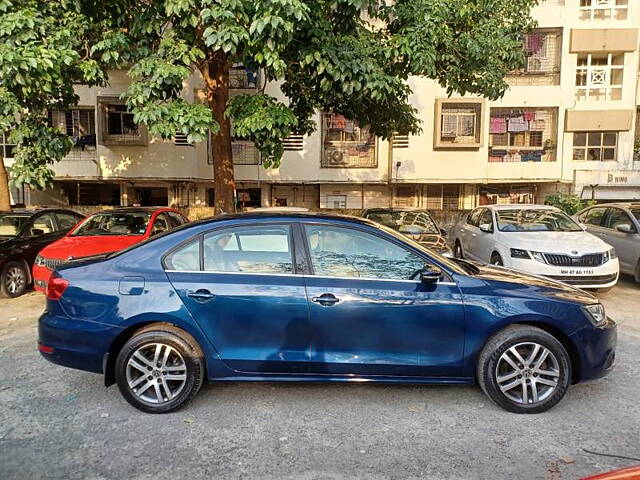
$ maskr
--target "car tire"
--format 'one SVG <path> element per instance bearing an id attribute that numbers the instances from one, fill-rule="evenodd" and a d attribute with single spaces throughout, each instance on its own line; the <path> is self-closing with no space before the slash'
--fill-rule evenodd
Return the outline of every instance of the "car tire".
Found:
<path id="1" fill-rule="evenodd" d="M 454 257 L 457 258 L 464 259 L 464 256 L 461 244 L 459 240 L 456 240 L 454 247 Z"/>
<path id="2" fill-rule="evenodd" d="M 635 275 L 634 275 L 636 283 L 640 283 L 640 261 L 639 259 L 637 266 L 636 264 Z"/>
<path id="3" fill-rule="evenodd" d="M 19 297 L 26 292 L 29 282 L 29 274 L 23 262 L 19 261 L 9 261 L 4 267 L 0 276 L 0 296 L 4 297 L 13 298 Z"/>
<path id="4" fill-rule="evenodd" d="M 504 263 L 500 254 L 496 252 L 494 252 L 491 256 L 490 263 L 493 265 L 500 266 L 504 266 Z"/>
<path id="5" fill-rule="evenodd" d="M 506 328 L 489 339 L 479 357 L 477 365 L 477 378 L 480 386 L 487 396 L 499 406 L 510 412 L 532 414 L 544 412 L 557 404 L 564 396 L 571 382 L 572 375 L 570 358 L 564 346 L 553 336 L 540 328 L 526 325 L 514 325 Z"/>
<path id="6" fill-rule="evenodd" d="M 166 413 L 177 410 L 185 405 L 198 393 L 205 379 L 205 367 L 204 358 L 201 348 L 192 336 L 180 329 L 168 324 L 152 324 L 136 332 L 126 343 L 117 355 L 115 367 L 116 382 L 123 397 L 133 406 L 142 411 L 149 413 Z"/>

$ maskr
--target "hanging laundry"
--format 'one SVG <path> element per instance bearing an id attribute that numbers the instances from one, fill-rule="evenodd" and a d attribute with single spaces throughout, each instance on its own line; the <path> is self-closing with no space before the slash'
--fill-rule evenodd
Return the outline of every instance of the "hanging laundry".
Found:
<path id="1" fill-rule="evenodd" d="M 507 122 L 505 118 L 501 117 L 492 117 L 490 120 L 490 134 L 503 134 L 507 133 Z"/>
<path id="2" fill-rule="evenodd" d="M 524 119 L 529 122 L 533 121 L 535 118 L 535 113 L 532 111 L 529 110 L 524 112 Z"/>
<path id="3" fill-rule="evenodd" d="M 332 114 L 330 120 L 331 128 L 336 129 L 343 130 L 345 127 L 347 121 L 345 117 L 341 115 L 337 114 Z"/>
<path id="4" fill-rule="evenodd" d="M 528 130 L 528 124 L 526 120 L 521 116 L 515 117 L 509 118 L 508 123 L 508 128 L 509 132 L 524 132 Z"/>
<path id="5" fill-rule="evenodd" d="M 344 130 L 345 132 L 350 134 L 354 132 L 354 122 L 349 120 L 346 120 L 344 126 Z"/>
<path id="6" fill-rule="evenodd" d="M 545 41 L 545 35 L 541 33 L 532 33 L 527 35 L 526 44 L 526 48 L 529 54 L 538 54 L 544 45 Z"/>
<path id="7" fill-rule="evenodd" d="M 503 162 L 503 158 L 505 157 L 499 156 L 489 156 L 489 162 Z"/>
<path id="8" fill-rule="evenodd" d="M 541 120 L 537 119 L 530 122 L 529 130 L 537 132 L 544 131 L 546 125 L 544 120 Z"/>

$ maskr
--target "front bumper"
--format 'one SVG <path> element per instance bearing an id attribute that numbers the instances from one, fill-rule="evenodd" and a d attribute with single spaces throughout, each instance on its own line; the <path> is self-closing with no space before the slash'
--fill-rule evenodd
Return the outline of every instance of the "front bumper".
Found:
<path id="1" fill-rule="evenodd" d="M 74 320 L 62 315 L 58 315 L 45 311 L 39 319 L 39 336 L 38 341 L 40 353 L 50 362 L 67 367 L 99 373 L 103 373 L 103 357 L 109 350 L 114 340 L 123 328 L 82 320 Z"/>
<path id="2" fill-rule="evenodd" d="M 511 268 L 528 273 L 542 276 L 578 287 L 583 288 L 608 288 L 613 286 L 617 283 L 619 274 L 619 263 L 617 258 L 612 259 L 602 265 L 594 267 L 563 267 L 545 264 L 533 259 L 525 259 L 509 258 Z"/>
<path id="3" fill-rule="evenodd" d="M 617 341 L 617 324 L 611 319 L 607 317 L 607 321 L 602 325 L 597 327 L 591 326 L 584 327 L 570 336 L 571 340 L 577 347 L 579 358 L 579 374 L 576 379 L 579 382 L 600 378 L 606 375 L 614 368 L 615 362 L 615 353 Z"/>

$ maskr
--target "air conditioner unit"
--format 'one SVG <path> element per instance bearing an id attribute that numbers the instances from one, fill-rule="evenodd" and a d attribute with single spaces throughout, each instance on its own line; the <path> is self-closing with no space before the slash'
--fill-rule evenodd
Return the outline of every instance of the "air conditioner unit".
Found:
<path id="1" fill-rule="evenodd" d="M 345 164 L 344 159 L 344 152 L 337 150 L 332 150 L 325 153 L 325 158 L 328 165 L 335 166 L 341 166 Z"/>
<path id="2" fill-rule="evenodd" d="M 527 72 L 530 73 L 544 73 L 544 71 L 543 62 L 541 58 L 535 57 L 529 57 L 527 60 Z"/>

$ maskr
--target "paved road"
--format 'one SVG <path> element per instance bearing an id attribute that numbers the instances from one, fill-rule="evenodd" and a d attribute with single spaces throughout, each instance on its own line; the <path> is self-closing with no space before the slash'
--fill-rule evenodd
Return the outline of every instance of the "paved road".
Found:
<path id="1" fill-rule="evenodd" d="M 42 296 L 33 293 L 16 300 L 0 300 L 0 479 L 136 479 L 227 478 L 306 479 L 391 478 L 395 479 L 528 478 L 570 479 L 635 463 L 627 460 L 587 454 L 583 449 L 640 458 L 640 287 L 626 280 L 602 298 L 612 317 L 620 322 L 618 367 L 610 376 L 597 382 L 573 387 L 560 405 L 543 415 L 520 416 L 504 412 L 490 402 L 475 386 L 332 385 L 244 383 L 207 386 L 186 409 L 166 416 L 143 415 L 125 403 L 114 386 L 105 390 L 98 375 L 56 367 L 40 358 L 35 349 L 37 316 L 42 308 Z"/>

